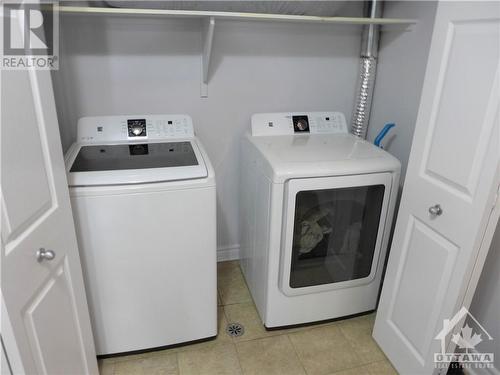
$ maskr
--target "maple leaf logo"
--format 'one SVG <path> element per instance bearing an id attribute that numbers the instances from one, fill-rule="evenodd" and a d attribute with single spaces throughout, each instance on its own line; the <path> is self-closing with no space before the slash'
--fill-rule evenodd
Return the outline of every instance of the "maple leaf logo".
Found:
<path id="1" fill-rule="evenodd" d="M 482 341 L 481 334 L 474 333 L 472 336 L 472 329 L 466 323 L 466 327 L 461 328 L 461 335 L 460 333 L 452 335 L 451 341 L 458 345 L 460 349 L 465 349 L 468 354 L 468 350 L 473 348 Z"/>

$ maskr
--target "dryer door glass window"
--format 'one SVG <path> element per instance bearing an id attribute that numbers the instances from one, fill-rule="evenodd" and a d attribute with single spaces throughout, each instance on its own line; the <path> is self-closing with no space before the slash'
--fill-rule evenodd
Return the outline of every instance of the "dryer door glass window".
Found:
<path id="1" fill-rule="evenodd" d="M 340 282 L 364 278 L 370 275 L 373 262 L 385 189 L 384 185 L 373 185 L 334 189 L 301 191 L 296 194 L 290 279 L 290 288 L 299 288 Z"/>

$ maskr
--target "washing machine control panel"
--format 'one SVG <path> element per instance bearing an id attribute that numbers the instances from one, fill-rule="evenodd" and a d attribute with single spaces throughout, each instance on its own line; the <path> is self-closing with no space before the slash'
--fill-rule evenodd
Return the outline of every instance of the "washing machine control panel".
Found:
<path id="1" fill-rule="evenodd" d="M 347 126 L 344 114 L 339 112 L 294 112 L 292 113 L 268 113 L 254 114 L 252 117 L 252 136 L 259 136 L 286 135 L 301 134 L 339 134 L 348 133 Z"/>
<path id="2" fill-rule="evenodd" d="M 110 116 L 88 117 L 81 118 L 78 122 L 77 137 L 77 141 L 90 143 L 97 142 L 158 140 L 171 139 L 190 138 L 194 136 L 194 131 L 191 117 L 187 115 L 130 115 L 126 116 Z"/>

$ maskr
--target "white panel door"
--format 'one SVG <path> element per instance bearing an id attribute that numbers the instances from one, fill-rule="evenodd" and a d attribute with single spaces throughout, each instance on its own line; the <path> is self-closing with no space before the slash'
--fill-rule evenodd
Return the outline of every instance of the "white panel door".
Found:
<path id="1" fill-rule="evenodd" d="M 13 369 L 14 373 L 62 375 L 98 374 L 94 347 L 68 191 L 50 73 L 46 71 L 1 71 L 1 78 L 1 246 L 1 283 L 2 293 L 12 329 L 13 337 L 4 337 L 8 357 L 10 348 L 15 348 L 20 357 L 23 369 Z M 37 253 L 42 248 L 46 249 L 44 253 Z"/>
<path id="2" fill-rule="evenodd" d="M 437 371 L 434 367 L 434 353 L 440 353 L 440 342 L 434 338 L 442 328 L 444 318 L 450 319 L 465 304 L 464 297 L 478 253 L 479 246 L 486 227 L 486 221 L 492 211 L 495 193 L 498 189 L 500 149 L 499 139 L 500 71 L 500 3 L 466 2 L 443 2 L 438 5 L 432 42 L 410 159 L 385 280 L 373 333 L 374 337 L 398 371 L 404 374 L 429 374 Z"/>

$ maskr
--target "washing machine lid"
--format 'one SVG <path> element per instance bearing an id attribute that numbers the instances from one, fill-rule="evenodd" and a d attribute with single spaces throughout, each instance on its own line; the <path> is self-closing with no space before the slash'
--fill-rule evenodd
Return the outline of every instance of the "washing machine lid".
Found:
<path id="1" fill-rule="evenodd" d="M 250 141 L 257 149 L 264 160 L 263 167 L 268 169 L 267 174 L 276 182 L 283 182 L 291 178 L 295 178 L 343 175 L 365 173 L 376 173 L 386 171 L 399 171 L 400 167 L 399 161 L 391 155 L 381 149 L 366 141 L 349 134 L 301 134 L 299 135 L 265 136 L 256 136 L 247 135 Z"/>
<path id="2" fill-rule="evenodd" d="M 179 140 L 168 142 L 147 142 L 88 144 L 75 144 L 70 151 L 66 160 L 66 166 L 69 186 L 117 185 L 160 182 L 205 178 L 208 174 L 207 169 L 195 140 Z"/>

